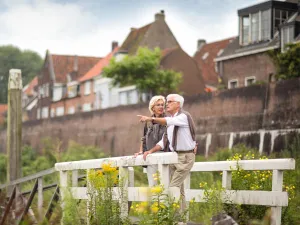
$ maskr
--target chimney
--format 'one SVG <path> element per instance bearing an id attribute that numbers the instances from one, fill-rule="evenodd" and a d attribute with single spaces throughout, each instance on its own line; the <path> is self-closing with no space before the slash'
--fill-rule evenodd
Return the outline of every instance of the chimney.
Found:
<path id="1" fill-rule="evenodd" d="M 112 51 L 116 48 L 118 47 L 118 42 L 117 41 L 113 41 L 112 44 Z"/>
<path id="2" fill-rule="evenodd" d="M 206 44 L 206 40 L 204 39 L 199 39 L 197 43 L 197 51 L 200 51 L 202 47 Z"/>
<path id="3" fill-rule="evenodd" d="M 76 55 L 75 54 L 74 59 L 73 71 L 78 71 L 78 56 Z"/>
<path id="4" fill-rule="evenodd" d="M 155 21 L 160 21 L 158 20 L 164 21 L 165 19 L 165 14 L 164 10 L 161 10 L 160 13 L 156 13 L 155 16 Z"/>

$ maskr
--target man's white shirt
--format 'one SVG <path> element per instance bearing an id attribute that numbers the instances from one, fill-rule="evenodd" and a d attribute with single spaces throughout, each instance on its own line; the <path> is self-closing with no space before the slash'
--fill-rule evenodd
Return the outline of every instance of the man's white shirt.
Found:
<path id="1" fill-rule="evenodd" d="M 181 151 L 185 151 L 192 150 L 196 147 L 196 142 L 194 141 L 193 140 L 191 135 L 187 116 L 183 113 L 177 116 L 178 112 L 172 117 L 165 117 L 167 125 L 167 132 L 169 143 L 169 150 L 174 151 L 172 142 L 173 140 L 173 134 L 174 128 L 175 126 L 179 126 L 178 132 L 177 135 L 177 143 L 176 150 Z M 163 139 L 163 138 L 156 144 L 159 145 L 162 149 L 164 148 Z"/>

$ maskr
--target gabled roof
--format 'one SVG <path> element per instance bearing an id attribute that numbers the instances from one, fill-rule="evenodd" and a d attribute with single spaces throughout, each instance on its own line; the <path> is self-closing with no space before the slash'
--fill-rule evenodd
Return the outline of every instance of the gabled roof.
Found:
<path id="1" fill-rule="evenodd" d="M 23 89 L 23 93 L 24 93 L 28 96 L 33 96 L 35 93 L 35 89 L 34 91 L 35 86 L 39 85 L 38 84 L 38 77 L 36 77 L 38 76 L 34 77 L 32 81 L 27 84 Z"/>
<path id="2" fill-rule="evenodd" d="M 224 50 L 234 39 L 234 37 L 233 37 L 219 41 L 208 43 L 203 45 L 200 50 L 196 52 L 193 58 L 195 59 L 199 66 L 202 72 L 202 75 L 204 79 L 205 84 L 212 85 L 218 84 L 218 75 L 215 69 L 215 64 L 214 59 L 220 55 Z"/>
<path id="3" fill-rule="evenodd" d="M 84 81 L 92 79 L 92 78 L 101 74 L 104 67 L 108 65 L 111 59 L 114 55 L 119 49 L 117 46 L 114 50 L 105 57 L 104 58 L 99 60 L 97 64 L 92 67 L 87 73 L 80 78 L 79 77 L 79 82 L 84 82 Z"/>
<path id="4" fill-rule="evenodd" d="M 8 109 L 8 105 L 6 104 L 0 104 L 0 116 L 3 115 L 4 115 L 4 114 L 7 110 Z"/>
<path id="5" fill-rule="evenodd" d="M 144 26 L 140 28 L 132 28 L 131 31 L 123 43 L 120 48 L 120 51 L 124 51 L 128 53 L 128 54 L 132 54 L 136 52 L 142 41 L 146 33 L 150 27 L 153 23 L 151 23 L 149 24 Z"/>
<path id="6" fill-rule="evenodd" d="M 53 68 L 55 76 L 55 81 L 58 83 L 66 83 L 67 81 L 67 74 L 71 75 L 73 80 L 77 80 L 78 78 L 82 76 L 96 64 L 101 58 L 99 57 L 78 56 L 74 55 L 61 55 L 51 54 L 53 64 Z"/>

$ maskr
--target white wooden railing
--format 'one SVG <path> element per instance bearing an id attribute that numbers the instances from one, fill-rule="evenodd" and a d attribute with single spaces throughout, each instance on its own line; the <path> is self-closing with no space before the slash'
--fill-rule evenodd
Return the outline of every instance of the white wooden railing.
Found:
<path id="1" fill-rule="evenodd" d="M 281 225 L 281 208 L 288 205 L 288 193 L 282 191 L 283 177 L 283 171 L 295 169 L 295 159 L 269 159 L 267 160 L 250 160 L 230 161 L 202 162 L 196 162 L 184 183 L 187 202 L 193 199 L 197 202 L 204 202 L 204 190 L 198 189 L 190 189 L 190 176 L 192 172 L 199 172 L 222 171 L 222 185 L 225 189 L 224 194 L 224 202 L 235 204 L 263 205 L 272 207 L 272 214 L 274 225 Z M 128 178 L 124 185 L 128 190 L 128 201 L 147 201 L 148 197 L 144 187 L 134 187 L 134 167 L 144 165 L 158 164 L 161 181 L 167 192 L 171 193 L 177 199 L 180 195 L 179 188 L 168 188 L 170 180 L 169 171 L 169 165 L 178 162 L 178 158 L 176 153 L 163 153 L 159 154 L 149 154 L 145 162 L 141 156 L 136 157 L 130 156 L 109 158 L 78 161 L 59 163 L 55 164 L 55 169 L 60 172 L 60 185 L 62 189 L 67 187 L 68 181 L 68 171 L 72 171 L 72 188 L 70 186 L 74 199 L 87 199 L 87 187 L 77 187 L 78 170 L 85 170 L 101 168 L 103 163 L 108 161 L 119 168 L 119 174 L 120 178 Z M 232 171 L 237 169 L 237 165 L 244 170 L 272 170 L 272 191 L 238 190 L 231 190 L 231 175 Z M 123 212 L 125 215 L 128 211 L 127 204 L 124 204 Z M 65 192 L 61 191 L 62 196 Z"/>

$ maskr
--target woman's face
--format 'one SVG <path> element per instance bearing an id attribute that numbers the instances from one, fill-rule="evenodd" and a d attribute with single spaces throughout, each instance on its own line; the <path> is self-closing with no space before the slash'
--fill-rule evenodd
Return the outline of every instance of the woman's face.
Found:
<path id="1" fill-rule="evenodd" d="M 164 102 L 161 100 L 157 100 L 159 101 L 156 101 L 152 109 L 155 115 L 160 115 L 164 113 Z"/>

